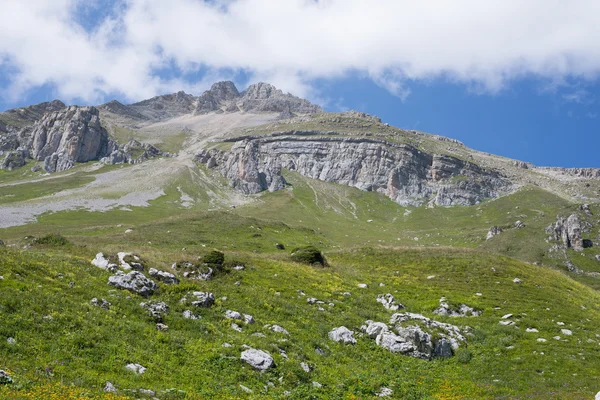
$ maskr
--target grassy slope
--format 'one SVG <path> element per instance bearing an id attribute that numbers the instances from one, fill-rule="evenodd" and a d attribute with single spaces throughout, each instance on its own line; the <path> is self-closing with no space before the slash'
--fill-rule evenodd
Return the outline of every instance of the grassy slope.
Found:
<path id="1" fill-rule="evenodd" d="M 138 304 L 144 299 L 106 286 L 109 273 L 89 265 L 88 249 L 73 246 L 66 249 L 34 248 L 26 254 L 0 249 L 0 272 L 4 277 L 2 286 L 0 338 L 13 337 L 18 341 L 14 347 L 0 340 L 2 364 L 13 372 L 22 391 L 4 389 L 4 395 L 34 392 L 50 382 L 73 383 L 97 395 L 107 379 L 121 388 L 181 389 L 192 398 L 244 398 L 240 383 L 254 390 L 254 398 L 281 397 L 286 390 L 292 392 L 291 398 L 368 398 L 382 385 L 393 388 L 398 398 L 524 398 L 588 398 L 596 391 L 598 368 L 596 361 L 600 351 L 595 334 L 600 320 L 600 295 L 586 287 L 547 269 L 475 252 L 444 249 L 399 251 L 360 249 L 354 251 L 329 253 L 330 269 L 318 269 L 257 256 L 252 253 L 227 253 L 227 257 L 242 259 L 248 265 L 246 271 L 235 271 L 208 282 L 187 282 L 171 287 L 164 285 L 154 300 L 164 300 L 172 307 L 165 321 L 170 330 L 160 333 Z M 357 346 L 342 346 L 327 340 L 327 331 L 341 324 L 355 330 L 367 319 L 386 321 L 391 314 L 374 301 L 378 293 L 392 292 L 409 310 L 431 316 L 440 296 L 447 296 L 452 302 L 465 302 L 484 311 L 481 318 L 438 319 L 475 328 L 469 346 L 474 358 L 466 365 L 455 359 L 428 362 L 388 353 L 366 338 L 359 338 Z M 179 300 L 188 290 L 211 290 L 219 300 L 213 308 L 199 311 L 203 318 L 197 321 L 182 319 Z M 251 370 L 238 359 L 244 343 L 271 352 L 278 366 L 263 375 Z M 258 322 L 239 333 L 231 329 L 223 315 L 226 308 L 252 314 Z M 295 291 L 336 304 L 322 312 Z M 123 366 L 136 361 L 149 368 L 143 376 L 128 375 Z M 113 305 L 109 311 L 89 306 L 91 297 L 107 298 Z M 518 328 L 497 325 L 502 314 L 515 313 Z M 280 324 L 290 332 L 289 339 L 264 328 L 265 323 Z M 559 320 L 575 333 L 564 341 L 550 339 L 560 333 Z M 300 369 L 299 362 L 306 361 L 315 368 L 308 374 Z M 536 327 L 541 333 L 524 333 L 525 327 Z M 520 286 L 511 282 L 516 275 L 525 282 Z M 318 381 L 325 387 L 313 389 L 311 381 Z M 316 346 L 326 351 L 326 357 L 315 353 Z M 370 284 L 367 290 L 355 287 L 362 282 Z M 537 343 L 538 336 L 549 339 L 549 343 Z M 250 335 L 255 332 L 265 333 L 266 339 Z M 286 350 L 289 360 L 279 355 L 279 349 Z M 341 294 L 347 291 L 353 292 L 349 298 Z M 223 349 L 224 342 L 234 345 Z"/>

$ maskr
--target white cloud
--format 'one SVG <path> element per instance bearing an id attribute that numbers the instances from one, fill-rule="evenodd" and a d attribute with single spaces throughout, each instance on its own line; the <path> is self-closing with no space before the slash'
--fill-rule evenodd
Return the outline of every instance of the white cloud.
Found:
<path id="1" fill-rule="evenodd" d="M 314 99 L 319 99 L 319 89 L 310 83 L 316 78 L 341 78 L 352 72 L 359 72 L 403 99 L 408 95 L 407 82 L 441 77 L 483 91 L 496 92 L 513 79 L 531 75 L 556 82 L 569 77 L 593 80 L 600 74 L 600 3 L 596 0 L 551 1 L 543 0 L 451 1 L 377 0 L 229 0 L 205 2 L 200 0 L 123 0 L 117 5 L 119 12 L 110 13 L 90 31 L 80 26 L 81 8 L 89 15 L 97 4 L 85 7 L 85 0 L 0 0 L 0 71 L 15 70 L 3 92 L 11 100 L 22 98 L 31 88 L 53 83 L 59 96 L 67 100 L 77 97 L 91 102 L 116 93 L 135 101 L 160 93 L 183 89 L 197 93 L 210 84 L 209 78 L 231 77 L 241 70 L 253 81 L 261 79 L 272 82 L 284 90 Z M 210 72 L 201 80 L 195 83 L 181 77 L 163 78 L 154 71 L 174 66 L 185 75 L 202 67 Z"/>

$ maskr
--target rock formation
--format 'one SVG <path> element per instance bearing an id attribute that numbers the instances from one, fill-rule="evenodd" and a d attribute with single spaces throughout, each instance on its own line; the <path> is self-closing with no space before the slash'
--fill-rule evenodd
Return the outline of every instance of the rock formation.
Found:
<path id="1" fill-rule="evenodd" d="M 64 110 L 47 114 L 33 126 L 31 134 L 31 150 L 33 158 L 44 161 L 44 169 L 49 172 L 62 171 L 73 167 L 76 162 L 86 162 L 92 160 L 97 160 L 106 154 L 112 146 L 116 147 L 115 143 L 109 140 L 108 133 L 100 124 L 99 113 L 95 107 L 83 107 L 71 106 Z"/>
<path id="2" fill-rule="evenodd" d="M 475 164 L 445 155 L 427 154 L 408 145 L 370 138 L 345 137 L 333 132 L 307 131 L 277 132 L 263 137 L 243 137 L 237 139 L 229 152 L 214 150 L 200 152 L 196 158 L 199 162 L 206 163 L 209 168 L 214 168 L 231 181 L 232 186 L 247 194 L 257 193 L 264 190 L 275 191 L 283 188 L 286 182 L 281 175 L 282 167 L 311 178 L 355 187 L 363 190 L 380 192 L 402 205 L 419 205 L 431 198 L 435 204 L 443 206 L 476 204 L 487 198 L 495 198 L 511 190 L 512 184 L 497 172 L 484 169 Z"/>
<path id="3" fill-rule="evenodd" d="M 584 242 L 581 233 L 581 221 L 577 214 L 571 214 L 568 218 L 558 217 L 558 221 L 546 228 L 546 233 L 550 233 L 553 240 L 561 240 L 566 248 L 571 248 L 576 251 L 582 251 L 584 247 Z"/>

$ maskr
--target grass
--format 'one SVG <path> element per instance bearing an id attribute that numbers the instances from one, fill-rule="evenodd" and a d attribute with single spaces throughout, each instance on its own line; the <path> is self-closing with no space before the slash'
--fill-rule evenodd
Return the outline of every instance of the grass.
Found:
<path id="1" fill-rule="evenodd" d="M 290 398 L 368 398 L 383 385 L 392 388 L 400 398 L 503 398 L 580 398 L 594 394 L 598 369 L 596 361 L 600 351 L 594 332 L 600 320 L 600 298 L 596 292 L 553 271 L 474 251 L 438 250 L 401 251 L 364 249 L 329 253 L 330 268 L 319 269 L 260 256 L 250 252 L 226 252 L 226 257 L 243 258 L 246 270 L 234 271 L 206 283 L 185 280 L 178 286 L 163 285 L 153 300 L 167 301 L 171 308 L 165 321 L 170 330 L 160 333 L 139 305 L 142 298 L 106 286 L 109 273 L 92 266 L 83 248 L 73 250 L 73 256 L 50 250 L 23 252 L 0 250 L 0 272 L 4 277 L 2 284 L 0 337 L 14 337 L 16 346 L 0 341 L 2 364 L 13 372 L 19 390 L 0 388 L 0 393 L 31 393 L 51 383 L 73 384 L 100 398 L 105 381 L 110 381 L 121 389 L 183 390 L 188 398 L 244 398 L 240 383 L 255 391 L 249 398 L 282 397 L 285 390 L 291 392 Z M 446 322 L 470 325 L 476 334 L 469 341 L 470 361 L 463 356 L 445 360 L 424 361 L 388 353 L 366 338 L 359 338 L 357 346 L 344 346 L 328 341 L 326 332 L 342 324 L 356 331 L 366 319 L 386 321 L 391 314 L 375 301 L 377 293 L 392 292 L 409 310 L 430 316 L 441 295 L 483 309 L 482 317 L 458 319 L 435 317 Z M 179 299 L 192 290 L 212 291 L 218 299 L 214 308 L 199 310 L 202 320 L 184 320 Z M 238 360 L 244 343 L 271 352 L 278 367 L 261 375 Z M 242 334 L 231 329 L 223 314 L 227 308 L 253 315 L 258 323 L 245 326 Z M 559 320 L 575 333 L 571 340 L 540 344 L 535 339 L 560 334 Z M 336 305 L 321 312 L 296 291 Z M 127 373 L 123 365 L 136 361 L 149 369 L 141 376 Z M 502 314 L 515 313 L 519 328 L 498 326 Z M 108 311 L 89 305 L 91 297 L 105 298 L 113 304 Z M 262 327 L 266 323 L 282 325 L 290 334 L 289 339 Z M 298 365 L 303 361 L 313 366 L 313 372 L 305 373 Z M 540 334 L 524 334 L 524 327 L 536 327 Z M 516 275 L 524 281 L 520 286 L 511 282 Z M 357 283 L 368 283 L 369 289 L 357 289 Z M 325 350 L 325 357 L 314 352 L 315 347 Z M 321 389 L 311 386 L 314 380 L 325 386 Z M 153 255 L 140 254 L 152 264 Z M 264 333 L 266 338 L 251 336 L 256 332 Z M 278 354 L 285 349 L 287 359 Z M 234 347 L 221 347 L 225 341 Z M 348 290 L 353 296 L 341 295 Z"/>

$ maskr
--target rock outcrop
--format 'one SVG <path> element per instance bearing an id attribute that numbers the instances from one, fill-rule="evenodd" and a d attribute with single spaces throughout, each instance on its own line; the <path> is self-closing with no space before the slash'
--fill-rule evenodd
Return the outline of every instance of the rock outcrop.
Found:
<path id="1" fill-rule="evenodd" d="M 24 166 L 26 163 L 26 159 L 29 158 L 29 154 L 28 150 L 22 149 L 17 149 L 19 150 L 10 151 L 4 154 L 0 151 L 1 160 L 0 165 L 0 169 L 4 169 L 8 171 Z"/>
<path id="2" fill-rule="evenodd" d="M 194 109 L 197 98 L 182 91 L 176 93 L 158 96 L 136 103 L 127 106 L 128 110 L 132 110 L 151 120 L 165 120 L 182 115 L 191 113 Z"/>
<path id="3" fill-rule="evenodd" d="M 584 247 L 584 241 L 581 235 L 582 231 L 581 225 L 581 221 L 578 215 L 574 213 L 567 218 L 559 216 L 556 222 L 546 228 L 546 233 L 550 234 L 553 240 L 561 240 L 563 244 L 566 248 L 571 248 L 576 251 L 582 251 Z"/>
<path id="4" fill-rule="evenodd" d="M 0 113 L 0 131 L 7 131 L 9 127 L 13 127 L 20 128 L 31 125 L 38 121 L 46 114 L 63 110 L 66 106 L 61 100 L 54 100 L 49 102 L 45 102 L 21 108 L 10 109 L 4 112 Z"/>
<path id="5" fill-rule="evenodd" d="M 269 354 L 264 351 L 250 348 L 246 350 L 241 353 L 241 360 L 245 362 L 254 368 L 258 370 L 262 371 L 266 370 L 275 366 L 273 358 Z"/>
<path id="6" fill-rule="evenodd" d="M 117 274 L 109 278 L 108 284 L 117 288 L 131 291 L 131 292 L 139 294 L 144 297 L 147 297 L 153 294 L 158 288 L 155 282 L 147 278 L 141 273 L 137 271 L 133 271 L 127 274 L 117 271 Z"/>
<path id="7" fill-rule="evenodd" d="M 99 112 L 95 107 L 83 107 L 71 106 L 64 110 L 47 114 L 32 127 L 31 136 L 31 152 L 33 158 L 44 161 L 44 169 L 49 172 L 63 171 L 73 167 L 76 162 L 85 162 L 99 159 L 108 154 L 111 146 L 116 147 L 115 143 L 109 140 L 108 132 L 100 125 Z"/>
<path id="8" fill-rule="evenodd" d="M 196 160 L 216 169 L 230 181 L 233 187 L 247 194 L 257 193 L 264 190 L 274 191 L 282 189 L 286 185 L 281 173 L 282 168 L 294 171 L 307 177 L 354 187 L 364 190 L 382 193 L 401 205 L 419 205 L 429 200 L 440 206 L 465 205 L 476 204 L 487 198 L 494 198 L 513 190 L 512 184 L 497 172 L 484 169 L 473 163 L 445 155 L 427 154 L 411 146 L 377 139 L 349 137 L 333 132 L 307 131 L 277 132 L 263 137 L 247 137 L 237 138 L 230 151 L 204 150 L 197 155 Z"/>

